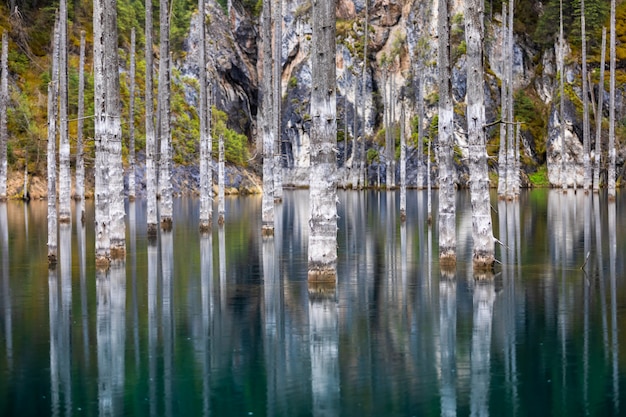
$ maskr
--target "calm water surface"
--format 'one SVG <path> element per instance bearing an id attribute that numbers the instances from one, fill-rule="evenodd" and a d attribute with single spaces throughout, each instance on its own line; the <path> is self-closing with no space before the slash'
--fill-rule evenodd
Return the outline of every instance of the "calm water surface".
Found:
<path id="1" fill-rule="evenodd" d="M 307 279 L 308 192 L 288 191 L 277 213 L 276 237 L 265 241 L 260 235 L 261 197 L 228 198 L 226 225 L 201 238 L 198 232 L 198 200 L 176 199 L 173 233 L 161 233 L 155 243 L 147 242 L 145 203 L 127 204 L 127 259 L 104 273 L 94 271 L 93 204 L 88 202 L 86 228 L 74 225 L 59 229 L 59 267 L 47 270 L 46 202 L 0 204 L 0 416 L 453 416 L 626 415 L 626 302 L 625 281 L 626 201 L 622 194 L 613 205 L 600 196 L 541 190 L 524 193 L 518 203 L 493 202 L 494 233 L 502 243 L 496 254 L 501 263 L 493 276 L 474 277 L 471 268 L 471 215 L 468 193 L 458 192 L 458 263 L 456 271 L 441 271 L 437 261 L 437 230 L 427 225 L 425 192 L 408 192 L 408 222 L 400 225 L 398 194 L 340 192 L 338 285 L 333 289 L 308 288 Z"/>

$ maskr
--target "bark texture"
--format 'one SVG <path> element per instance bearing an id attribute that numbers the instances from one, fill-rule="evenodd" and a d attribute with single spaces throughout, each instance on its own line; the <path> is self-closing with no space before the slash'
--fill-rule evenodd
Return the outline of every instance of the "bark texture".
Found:
<path id="1" fill-rule="evenodd" d="M 455 184 L 453 158 L 453 110 L 451 84 L 451 78 L 449 22 L 449 5 L 448 0 L 438 0 L 439 7 L 438 16 L 438 54 L 439 72 L 438 76 L 439 88 L 439 118 L 438 122 L 439 146 L 437 150 L 437 155 L 439 163 L 439 252 L 440 262 L 447 265 L 456 265 L 456 233 Z"/>
<path id="2" fill-rule="evenodd" d="M 57 95 L 58 91 L 58 52 L 59 44 L 58 21 L 58 16 L 57 16 L 53 38 L 53 48 L 51 71 L 51 80 L 48 86 L 48 98 L 47 103 L 48 109 L 47 166 L 48 187 L 47 212 L 48 234 L 47 248 L 48 250 L 48 261 L 50 266 L 56 265 L 58 254 L 57 206 L 56 187 L 56 144 L 58 107 L 57 106 L 58 99 Z"/>
<path id="3" fill-rule="evenodd" d="M 59 69 L 59 96 L 60 102 L 59 115 L 59 196 L 58 219 L 60 223 L 69 223 L 71 219 L 70 198 L 71 179 L 70 174 L 70 148 L 68 126 L 68 58 L 67 21 L 68 17 L 67 12 L 67 0 L 60 0 L 59 5 L 60 28 Z"/>
<path id="4" fill-rule="evenodd" d="M 84 106 L 85 77 L 84 72 L 85 63 L 86 31 L 81 31 L 79 66 L 78 102 L 77 117 L 77 137 L 76 154 L 75 185 L 75 199 L 81 201 L 85 199 L 85 188 L 84 183 L 85 175 L 84 152 L 83 134 L 84 124 Z M 81 220 L 84 221 L 84 204 L 80 204 L 81 211 L 80 216 Z"/>
<path id="5" fill-rule="evenodd" d="M 565 171 L 565 161 L 566 157 L 565 142 L 565 127 L 564 104 L 564 45 L 563 22 L 563 2 L 560 0 L 560 25 L 557 52 L 558 56 L 559 78 L 559 91 L 560 101 L 559 108 L 560 130 L 561 152 L 561 168 L 560 179 L 562 188 L 565 192 L 568 186 Z"/>
<path id="6" fill-rule="evenodd" d="M 614 200 L 616 196 L 616 161 L 615 138 L 615 107 L 616 103 L 615 96 L 616 47 L 616 4 L 615 0 L 611 0 L 610 29 L 610 39 L 609 43 L 610 47 L 609 65 L 610 69 L 609 114 L 609 131 L 608 154 L 608 168 L 607 173 L 608 179 L 607 183 L 608 195 L 609 200 Z"/>
<path id="7" fill-rule="evenodd" d="M 273 125 L 275 145 L 274 152 L 274 198 L 275 202 L 282 202 L 283 195 L 282 182 L 282 170 L 283 166 L 282 155 L 282 143 L 281 106 L 282 90 L 281 86 L 282 74 L 282 0 L 274 0 L 274 11 L 272 15 L 274 22 L 273 81 L 274 86 L 273 103 Z"/>
<path id="8" fill-rule="evenodd" d="M 507 178 L 507 147 L 506 126 L 505 119 L 507 115 L 507 105 L 508 101 L 507 88 L 508 84 L 507 79 L 507 51 L 508 35 L 507 27 L 508 23 L 507 18 L 508 17 L 506 3 L 502 4 L 502 27 L 501 70 L 502 74 L 501 79 L 501 122 L 499 127 L 500 143 L 498 157 L 498 182 L 497 193 L 500 198 L 506 198 Z"/>
<path id="9" fill-rule="evenodd" d="M 262 69 L 263 73 L 261 105 L 262 146 L 263 158 L 263 185 L 262 208 L 262 233 L 265 235 L 273 235 L 274 231 L 274 139 L 272 126 L 273 86 L 271 28 L 271 0 L 263 0 L 262 23 L 262 34 L 263 54 Z"/>
<path id="10" fill-rule="evenodd" d="M 224 137 L 220 134 L 219 138 L 218 151 L 218 224 L 223 226 L 225 219 L 225 169 L 224 162 L 225 164 L 224 155 Z"/>
<path id="11" fill-rule="evenodd" d="M 365 166 L 366 162 L 365 147 L 366 125 L 366 106 L 364 101 L 361 106 L 362 113 L 361 117 L 362 123 L 362 128 L 360 144 L 359 161 L 359 175 L 358 188 L 363 189 L 366 185 L 366 177 Z M 364 98 L 367 86 L 367 60 L 368 52 L 367 54 L 369 39 L 369 0 L 365 0 L 364 36 L 364 42 L 363 47 L 364 51 L 363 58 L 363 62 L 361 92 Z"/>
<path id="12" fill-rule="evenodd" d="M 145 60 L 146 64 L 145 73 L 145 113 L 146 149 L 146 188 L 147 210 L 147 234 L 153 238 L 156 237 L 158 220 L 157 213 L 157 193 L 156 162 L 156 138 L 154 117 L 153 88 L 153 65 L 154 67 L 152 46 L 153 42 L 152 13 L 152 0 L 145 0 Z"/>
<path id="13" fill-rule="evenodd" d="M 312 117 L 311 136 L 310 205 L 308 271 L 308 281 L 336 281 L 337 241 L 337 215 L 336 140 L 336 81 L 335 0 L 315 0 L 312 7 L 313 21 L 311 113 Z"/>
<path id="14" fill-rule="evenodd" d="M 204 233 L 209 231 L 211 227 L 210 205 L 212 204 L 212 188 L 209 174 L 211 174 L 211 161 L 209 155 L 209 144 L 210 140 L 208 114 L 208 98 L 206 70 L 206 7 L 205 0 L 199 0 L 198 6 L 201 18 L 200 33 L 199 67 L 200 99 L 199 107 L 200 127 L 200 158 L 199 162 L 200 176 L 200 201 L 199 224 L 200 231 Z"/>
<path id="15" fill-rule="evenodd" d="M 129 134 L 128 157 L 128 164 L 129 168 L 128 177 L 128 196 L 130 201 L 135 201 L 135 195 L 135 146 L 134 123 L 135 90 L 135 76 L 136 72 L 135 57 L 136 50 L 135 52 L 136 37 L 135 28 L 133 27 L 131 31 L 131 40 L 130 63 L 129 76 L 130 80 L 129 91 Z"/>
<path id="16" fill-rule="evenodd" d="M 160 0 L 160 48 L 158 93 L 160 129 L 160 147 L 159 170 L 158 186 L 160 199 L 160 219 L 162 229 L 167 230 L 172 228 L 173 201 L 171 179 L 171 166 L 172 162 L 171 151 L 170 108 L 170 84 L 171 78 L 169 38 L 169 0 Z"/>
<path id="17" fill-rule="evenodd" d="M 600 75 L 598 86 L 597 111 L 596 112 L 596 134 L 594 168 L 594 177 L 593 186 L 594 192 L 599 192 L 600 182 L 600 166 L 602 153 L 601 144 L 602 115 L 604 91 L 604 71 L 599 71 Z M 602 35 L 600 68 L 605 68 L 606 32 L 606 27 L 603 27 Z"/>
<path id="18" fill-rule="evenodd" d="M 6 200 L 7 196 L 7 144 L 8 140 L 7 123 L 8 93 L 8 36 L 5 30 L 2 35 L 2 49 L 0 61 L 0 201 Z"/>
<path id="19" fill-rule="evenodd" d="M 484 81 L 483 54 L 483 13 L 481 0 L 465 0 L 465 35 L 467 47 L 467 124 L 469 155 L 470 185 L 470 195 L 472 208 L 473 242 L 473 263 L 474 269 L 489 269 L 493 266 L 495 259 L 489 192 L 489 182 L 485 133 Z"/>
<path id="20" fill-rule="evenodd" d="M 591 189 L 592 183 L 592 174 L 590 160 L 590 133 L 588 89 L 587 64 L 587 55 L 586 48 L 587 44 L 586 37 L 585 6 L 584 0 L 581 0 L 580 4 L 581 14 L 581 33 L 582 43 L 581 47 L 582 61 L 582 87 L 583 121 L 583 162 L 584 174 L 583 187 L 586 193 Z"/>
<path id="21" fill-rule="evenodd" d="M 109 230 L 110 226 L 109 207 L 109 153 L 107 132 L 106 107 L 105 51 L 106 44 L 105 39 L 105 5 L 103 1 L 93 0 L 93 9 L 94 51 L 93 59 L 94 77 L 94 103 L 95 163 L 94 167 L 95 177 L 95 245 L 96 266 L 102 268 L 108 268 L 110 255 L 110 243 Z"/>
<path id="22" fill-rule="evenodd" d="M 406 148 L 405 125 L 405 107 L 404 100 L 401 104 L 400 136 L 400 218 L 403 223 L 406 219 Z"/>

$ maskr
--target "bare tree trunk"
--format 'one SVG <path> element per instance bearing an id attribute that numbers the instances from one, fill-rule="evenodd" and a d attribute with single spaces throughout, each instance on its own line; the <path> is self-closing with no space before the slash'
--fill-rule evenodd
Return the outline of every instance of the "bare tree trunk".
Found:
<path id="1" fill-rule="evenodd" d="M 565 143 L 565 127 L 564 104 L 564 46 L 563 23 L 563 2 L 560 0 L 560 22 L 558 52 L 559 82 L 559 87 L 560 103 L 559 107 L 560 129 L 561 151 L 561 170 L 560 175 L 561 185 L 564 192 L 568 189 L 565 171 L 565 160 L 566 156 Z"/>
<path id="2" fill-rule="evenodd" d="M 583 155 L 584 177 L 583 187 L 586 193 L 588 193 L 592 186 L 592 174 L 590 160 L 590 133 L 588 87 L 587 69 L 586 34 L 585 11 L 585 5 L 584 0 L 581 0 L 580 6 L 581 10 L 581 27 L 582 49 L 582 77 L 583 127 Z"/>
<path id="3" fill-rule="evenodd" d="M 600 172 L 601 154 L 602 156 L 601 147 L 602 114 L 604 94 L 604 75 L 605 61 L 606 39 L 606 27 L 603 27 L 602 36 L 601 58 L 600 63 L 600 76 L 598 86 L 597 111 L 596 112 L 596 130 L 594 158 L 594 182 L 593 186 L 594 192 L 599 192 L 600 182 Z"/>
<path id="4" fill-rule="evenodd" d="M 311 106 L 312 123 L 311 130 L 311 163 L 309 196 L 310 202 L 308 273 L 308 281 L 336 281 L 337 241 L 337 173 L 335 152 L 336 144 L 336 73 L 335 8 L 336 2 L 332 0 L 314 1 L 312 11 L 313 32 L 312 59 L 312 79 Z"/>
<path id="5" fill-rule="evenodd" d="M 274 0 L 274 11 L 272 14 L 274 21 L 274 48 L 273 55 L 274 59 L 273 70 L 273 81 L 274 85 L 273 104 L 274 142 L 275 140 L 274 157 L 274 202 L 281 203 L 283 198 L 282 179 L 283 162 L 282 157 L 282 119 L 281 115 L 282 85 L 282 0 Z"/>
<path id="6" fill-rule="evenodd" d="M 7 123 L 8 93 L 8 36 L 5 30 L 2 35 L 2 51 L 0 61 L 0 71 L 1 75 L 0 82 L 0 201 L 5 201 L 7 197 L 7 144 L 8 140 Z M 28 161 L 24 161 L 26 166 Z"/>
<path id="7" fill-rule="evenodd" d="M 106 269 L 109 265 L 110 247 L 109 229 L 110 225 L 109 206 L 109 152 L 107 132 L 106 85 L 105 68 L 106 32 L 105 21 L 106 23 L 105 3 L 99 0 L 93 0 L 93 7 L 94 53 L 93 60 L 94 82 L 94 107 L 95 117 L 94 121 L 95 145 L 95 163 L 94 167 L 95 175 L 95 252 L 97 267 Z"/>
<path id="8" fill-rule="evenodd" d="M 507 89 L 508 84 L 507 80 L 508 70 L 507 72 L 508 46 L 508 32 L 507 28 L 508 24 L 506 3 L 502 4 L 502 40 L 501 69 L 502 73 L 501 80 L 501 122 L 499 127 L 500 141 L 498 159 L 498 183 L 497 192 L 500 199 L 506 198 L 507 182 L 507 147 L 506 124 L 508 98 Z"/>
<path id="9" fill-rule="evenodd" d="M 369 0 L 365 0 L 364 36 L 364 51 L 361 94 L 363 98 L 361 107 L 362 111 L 362 130 L 360 144 L 360 150 L 359 155 L 360 159 L 359 170 L 359 179 L 357 188 L 362 189 L 366 186 L 366 173 L 365 169 L 366 157 L 365 150 L 366 128 L 366 106 L 365 102 L 367 82 L 367 54 L 369 39 L 368 29 L 369 21 Z"/>
<path id="10" fill-rule="evenodd" d="M 218 225 L 222 226 L 225 221 L 225 180 L 224 141 L 224 137 L 221 133 L 219 137 L 218 150 Z"/>
<path id="11" fill-rule="evenodd" d="M 405 109 L 404 100 L 402 100 L 401 105 L 400 134 L 400 218 L 403 223 L 406 219 L 406 149 L 405 126 Z"/>
<path id="12" fill-rule="evenodd" d="M 208 108 L 208 99 L 206 69 L 207 64 L 206 59 L 206 5 L 205 0 L 199 0 L 200 28 L 199 71 L 200 95 L 199 111 L 200 127 L 200 159 L 199 163 L 200 173 L 200 199 L 199 228 L 202 234 L 211 231 L 211 219 L 209 207 L 212 203 L 212 188 L 210 185 L 209 174 L 212 174 L 208 148 L 211 139 L 209 131 Z"/>
<path id="13" fill-rule="evenodd" d="M 171 153 L 170 106 L 170 72 L 169 23 L 169 0 L 160 0 L 160 48 L 158 93 L 160 128 L 160 144 L 159 177 L 158 185 L 160 200 L 160 214 L 161 228 L 164 230 L 171 230 L 172 225 L 173 203 L 171 176 L 171 166 L 172 162 Z"/>
<path id="14" fill-rule="evenodd" d="M 475 270 L 491 269 L 495 261 L 495 252 L 491 218 L 491 208 L 489 196 L 489 182 L 485 133 L 484 83 L 483 56 L 483 12 L 481 0 L 465 0 L 465 35 L 467 47 L 467 120 L 469 155 L 470 183 L 470 190 L 473 224 L 473 266 Z"/>
<path id="15" fill-rule="evenodd" d="M 57 213 L 56 176 L 56 145 L 58 106 L 58 77 L 59 45 L 60 38 L 59 27 L 59 18 L 57 13 L 55 22 L 53 40 L 53 47 L 51 71 L 51 80 L 48 86 L 48 128 L 47 161 L 48 192 L 47 207 L 48 237 L 47 245 L 48 249 L 48 258 L 49 266 L 52 267 L 56 265 L 58 256 L 58 246 Z"/>
<path id="16" fill-rule="evenodd" d="M 615 97 L 616 92 L 615 88 L 616 56 L 616 30 L 615 26 L 616 22 L 616 4 L 615 0 L 611 0 L 610 35 L 610 55 L 609 59 L 610 73 L 609 109 L 609 131 L 608 154 L 609 158 L 608 165 L 608 197 L 610 202 L 616 199 L 616 174 L 615 170 L 616 164 L 615 133 L 615 106 L 616 102 Z"/>
<path id="17" fill-rule="evenodd" d="M 439 143 L 438 149 L 439 173 L 439 251 L 440 263 L 451 267 L 456 265 L 456 220 L 455 197 L 455 170 L 453 160 L 454 131 L 451 83 L 451 78 L 449 20 L 449 0 L 438 0 L 439 7 L 438 16 L 438 54 L 439 72 L 438 76 L 439 86 L 439 117 L 438 121 Z"/>
<path id="18" fill-rule="evenodd" d="M 423 90 L 424 78 L 421 63 L 418 65 L 418 79 L 419 84 L 417 90 L 417 107 L 418 129 L 418 155 L 417 178 L 417 189 L 424 189 L 424 169 L 422 164 L 424 156 L 423 141 L 424 101 Z"/>
<path id="19" fill-rule="evenodd" d="M 81 201 L 85 200 L 85 188 L 84 184 L 85 176 L 84 151 L 83 135 L 84 123 L 84 102 L 85 80 L 85 51 L 86 43 L 85 39 L 86 33 L 83 29 L 81 33 L 80 47 L 79 70 L 78 101 L 77 120 L 77 135 L 75 183 L 75 199 Z M 79 217 L 84 224 L 84 204 L 80 204 L 81 212 Z"/>
<path id="20" fill-rule="evenodd" d="M 136 71 L 135 60 L 135 45 L 136 37 L 135 28 L 133 27 L 131 31 L 130 71 L 129 76 L 130 80 L 129 93 L 129 145 L 128 163 L 129 167 L 128 180 L 128 193 L 129 201 L 134 201 L 135 199 L 135 149 L 134 122 L 135 90 L 135 75 Z"/>
<path id="21" fill-rule="evenodd" d="M 105 0 L 106 17 L 105 36 L 105 64 L 106 92 L 106 112 L 109 158 L 109 177 L 108 182 L 110 205 L 109 211 L 110 219 L 110 254 L 112 259 L 123 259 L 126 253 L 125 244 L 126 239 L 125 230 L 124 183 L 124 175 L 122 161 L 122 143 L 121 112 L 117 26 L 117 0 Z"/>
<path id="22" fill-rule="evenodd" d="M 272 31 L 271 20 L 271 0 L 263 0 L 262 23 L 262 33 L 263 55 L 262 68 L 263 72 L 262 85 L 261 119 L 263 150 L 263 185 L 262 208 L 262 234 L 265 236 L 270 236 L 274 234 L 274 139 L 272 126 L 273 116 L 273 84 L 272 61 L 272 50 L 271 35 Z"/>
<path id="23" fill-rule="evenodd" d="M 506 80 L 507 86 L 506 90 L 507 98 L 507 170 L 506 178 L 507 176 L 506 196 L 508 200 L 513 200 L 517 198 L 515 191 L 515 176 L 517 175 L 515 171 L 515 152 L 514 145 L 515 141 L 514 134 L 514 112 L 513 89 L 513 60 L 514 56 L 513 33 L 514 1 L 510 0 L 509 7 L 507 33 L 507 53 L 508 57 L 506 69 L 507 73 Z"/>
<path id="24" fill-rule="evenodd" d="M 385 184 L 387 189 L 392 189 L 392 182 L 391 151 L 391 125 L 390 108 L 391 97 L 389 93 L 390 85 L 389 81 L 390 77 L 389 64 L 385 62 L 384 64 L 385 68 L 383 71 L 383 106 L 385 137 L 385 151 L 384 149 L 386 171 L 385 172 Z"/>
<path id="25" fill-rule="evenodd" d="M 146 63 L 145 74 L 145 120 L 146 142 L 146 189 L 147 211 L 147 230 L 148 236 L 152 239 L 156 238 L 158 218 L 157 211 L 157 193 L 156 158 L 156 135 L 155 131 L 153 93 L 154 89 L 153 84 L 153 69 L 154 65 L 153 58 L 153 25 L 152 0 L 145 0 L 145 59 Z"/>
<path id="26" fill-rule="evenodd" d="M 68 126 L 68 63 L 67 17 L 67 0 L 60 0 L 59 4 L 60 26 L 59 72 L 59 97 L 60 101 L 59 116 L 59 208 L 58 217 L 59 223 L 69 223 L 71 219 L 70 198 L 71 179 L 70 172 L 70 148 Z"/>

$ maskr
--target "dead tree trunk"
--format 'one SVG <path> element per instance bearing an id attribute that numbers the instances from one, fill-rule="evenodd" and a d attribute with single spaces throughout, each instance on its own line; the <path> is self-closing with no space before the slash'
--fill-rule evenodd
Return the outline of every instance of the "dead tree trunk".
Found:
<path id="1" fill-rule="evenodd" d="M 147 220 L 147 230 L 148 236 L 152 239 L 156 238 L 158 218 L 157 213 L 157 187 L 156 164 L 156 139 L 154 113 L 153 93 L 154 89 L 153 84 L 153 53 L 152 0 L 145 0 L 145 60 L 146 64 L 145 73 L 145 119 L 146 145 L 146 186 Z"/>
<path id="2" fill-rule="evenodd" d="M 449 0 L 438 0 L 439 7 L 438 16 L 438 54 L 439 72 L 438 76 L 439 86 L 439 117 L 438 121 L 439 143 L 438 151 L 439 171 L 439 255 L 441 264 L 452 267 L 456 265 L 456 220 L 455 197 L 455 170 L 453 160 L 454 133 L 451 79 L 449 20 Z"/>
<path id="3" fill-rule="evenodd" d="M 48 195 L 47 204 L 48 240 L 47 242 L 48 254 L 48 262 L 50 267 L 56 266 L 58 255 L 57 205 L 56 182 L 56 142 L 57 128 L 58 106 L 58 77 L 59 43 L 60 39 L 58 14 L 56 17 L 53 38 L 51 74 L 51 80 L 48 86 L 48 121 L 47 166 L 47 178 L 48 182 L 47 191 Z"/>
<path id="4" fill-rule="evenodd" d="M 596 120 L 596 131 L 594 157 L 594 182 L 593 186 L 594 192 L 599 192 L 600 182 L 600 167 L 602 154 L 601 147 L 602 114 L 604 94 L 604 77 L 606 40 L 606 27 L 603 26 L 601 47 L 600 76 L 598 86 Z"/>
<path id="5" fill-rule="evenodd" d="M 400 218 L 403 223 L 406 219 L 406 149 L 405 126 L 405 110 L 404 99 L 401 103 L 400 134 Z"/>
<path id="6" fill-rule="evenodd" d="M 160 49 L 158 94 L 160 129 L 160 149 L 158 186 L 160 199 L 160 216 L 161 228 L 164 230 L 170 230 L 172 226 L 173 202 L 171 178 L 171 165 L 172 161 L 171 152 L 170 107 L 170 72 L 169 23 L 170 25 L 169 12 L 169 0 L 160 0 Z"/>
<path id="7" fill-rule="evenodd" d="M 79 70 L 78 101 L 77 120 L 77 133 L 75 183 L 75 200 L 84 201 L 85 195 L 85 188 L 84 184 L 85 176 L 84 151 L 83 135 L 84 123 L 84 102 L 85 80 L 85 51 L 86 43 L 85 39 L 86 33 L 83 29 L 81 33 L 80 47 Z M 81 222 L 84 222 L 84 204 L 80 204 L 81 210 L 80 216 Z"/>
<path id="8" fill-rule="evenodd" d="M 610 69 L 609 111 L 609 124 L 608 161 L 608 168 L 607 172 L 608 178 L 608 197 L 610 202 L 616 199 L 616 160 L 615 137 L 615 93 L 616 95 L 615 86 L 616 56 L 616 4 L 615 0 L 611 0 L 610 35 L 610 39 L 609 43 L 610 47 L 609 65 Z"/>
<path id="9" fill-rule="evenodd" d="M 129 201 L 135 201 L 135 147 L 134 124 L 135 89 L 135 75 L 136 71 L 135 60 L 135 44 L 136 36 L 135 29 L 133 26 L 131 33 L 130 69 L 129 74 L 130 81 L 129 92 L 129 128 L 128 163 L 129 167 L 128 178 L 128 193 Z"/>
<path id="10" fill-rule="evenodd" d="M 7 121 L 8 95 L 8 36 L 5 30 L 2 35 L 2 49 L 0 61 L 0 72 L 1 76 L 0 81 L 0 201 L 5 201 L 7 197 L 7 172 L 8 168 L 7 159 L 7 144 L 8 140 Z M 24 164 L 27 165 L 27 160 Z"/>
<path id="11" fill-rule="evenodd" d="M 364 45 L 362 81 L 361 94 L 363 99 L 361 105 L 362 114 L 361 119 L 362 129 L 360 142 L 359 163 L 359 173 L 358 188 L 361 189 L 365 187 L 367 182 L 365 169 L 366 159 L 365 150 L 366 128 L 367 123 L 366 120 L 366 106 L 365 102 L 367 82 L 367 66 L 369 34 L 368 35 L 369 26 L 368 28 L 369 20 L 369 0 L 365 0 L 364 36 Z"/>
<path id="12" fill-rule="evenodd" d="M 473 266 L 475 270 L 492 269 L 495 259 L 495 252 L 491 218 L 491 208 L 489 196 L 489 182 L 485 133 L 484 79 L 483 58 L 483 12 L 481 0 L 465 0 L 465 35 L 467 47 L 467 121 L 470 179 L 470 193 L 472 209 L 473 239 Z"/>
<path id="13" fill-rule="evenodd" d="M 212 205 L 212 190 L 210 178 L 212 163 L 209 155 L 209 144 L 211 140 L 209 130 L 208 107 L 208 98 L 206 68 L 207 64 L 206 59 L 206 40 L 207 36 L 206 29 L 206 7 L 205 0 L 199 0 L 200 30 L 199 63 L 200 102 L 199 107 L 200 131 L 200 159 L 199 163 L 200 173 L 200 199 L 199 228 L 202 233 L 206 233 L 210 231 L 212 222 L 210 206 Z"/>
<path id="14" fill-rule="evenodd" d="M 508 98 L 507 89 L 508 84 L 506 79 L 508 74 L 507 68 L 508 50 L 508 32 L 507 27 L 508 23 L 506 2 L 502 4 L 502 29 L 501 70 L 502 73 L 501 78 L 501 122 L 499 127 L 500 141 L 498 157 L 498 181 L 497 194 L 500 199 L 506 198 L 507 182 L 507 148 L 506 123 Z"/>
<path id="15" fill-rule="evenodd" d="M 558 54 L 559 80 L 559 90 L 560 102 L 559 107 L 560 129 L 561 152 L 560 177 L 561 184 L 563 191 L 566 191 L 568 186 L 565 171 L 565 160 L 566 156 L 565 143 L 565 127 L 564 104 L 564 46 L 563 23 L 563 9 L 562 0 L 560 0 L 560 18 L 559 35 L 557 52 Z"/>
<path id="16" fill-rule="evenodd" d="M 514 134 L 514 112 L 513 89 L 513 60 L 514 48 L 513 44 L 514 4 L 513 0 L 510 0 L 509 7 L 507 33 L 507 52 L 508 58 L 506 68 L 507 73 L 506 78 L 507 88 L 506 86 L 507 104 L 507 151 L 506 166 L 507 173 L 506 199 L 513 200 L 517 198 L 515 187 L 516 181 L 515 177 L 520 175 L 515 170 L 515 150 L 514 145 L 515 141 Z"/>
<path id="17" fill-rule="evenodd" d="M 262 29 L 263 59 L 262 63 L 263 75 L 261 113 L 262 140 L 263 144 L 262 148 L 263 156 L 263 185 L 262 208 L 262 235 L 267 236 L 274 235 L 274 139 L 272 126 L 273 94 L 273 86 L 271 28 L 271 0 L 263 0 L 262 23 Z"/>
<path id="18" fill-rule="evenodd" d="M 310 205 L 308 271 L 308 280 L 317 282 L 322 281 L 336 282 L 337 240 L 337 174 L 335 150 L 336 146 L 336 81 L 335 0 L 314 1 L 312 11 L 313 32 L 312 59 L 312 77 L 311 110 L 312 119 L 311 134 L 311 154 L 310 189 L 309 193 Z"/>
<path id="19" fill-rule="evenodd" d="M 59 97 L 60 101 L 59 116 L 59 198 L 58 217 L 59 223 L 69 223 L 71 219 L 70 198 L 71 179 L 70 172 L 70 149 L 68 125 L 68 63 L 67 17 L 67 0 L 60 0 L 59 4 L 60 26 L 59 70 Z"/>
<path id="20" fill-rule="evenodd" d="M 274 59 L 273 68 L 273 81 L 274 85 L 273 102 L 273 125 L 275 146 L 274 149 L 274 201 L 278 203 L 282 202 L 283 197 L 282 172 L 283 168 L 282 151 L 282 128 L 281 124 L 282 120 L 281 113 L 282 87 L 282 0 L 275 0 L 274 11 L 272 14 L 274 21 L 274 48 L 273 55 Z"/>
<path id="21" fill-rule="evenodd" d="M 586 36 L 585 7 L 585 1 L 581 0 L 580 6 L 581 10 L 581 35 L 582 49 L 582 81 L 583 127 L 583 156 L 584 178 L 583 186 L 585 193 L 588 193 L 592 186 L 592 174 L 590 160 L 590 133 L 588 87 L 587 67 Z"/>
<path id="22" fill-rule="evenodd" d="M 225 176 L 224 143 L 224 138 L 223 134 L 220 134 L 218 144 L 218 225 L 224 225 L 225 219 Z"/>

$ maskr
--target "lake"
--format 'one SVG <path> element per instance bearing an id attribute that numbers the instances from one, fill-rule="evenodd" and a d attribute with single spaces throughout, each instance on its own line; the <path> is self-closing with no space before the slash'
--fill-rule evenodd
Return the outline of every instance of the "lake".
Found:
<path id="1" fill-rule="evenodd" d="M 145 202 L 127 203 L 127 258 L 104 272 L 95 270 L 93 201 L 86 202 L 86 226 L 60 226 L 58 268 L 48 271 L 46 201 L 0 203 L 0 416 L 529 416 L 624 415 L 626 411 L 626 293 L 625 283 L 626 199 L 621 192 L 616 203 L 608 203 L 605 195 L 543 190 L 524 191 L 518 202 L 500 202 L 492 195 L 494 235 L 501 241 L 495 252 L 500 263 L 492 275 L 473 276 L 472 268 L 471 210 L 468 191 L 457 193 L 457 270 L 441 270 L 438 263 L 437 229 L 427 224 L 426 191 L 408 191 L 407 222 L 400 224 L 398 192 L 339 192 L 338 281 L 334 288 L 307 285 L 308 191 L 285 191 L 284 202 L 277 207 L 275 237 L 265 240 L 261 235 L 261 196 L 226 198 L 226 224 L 201 237 L 198 231 L 198 199 L 175 199 L 173 232 L 161 232 L 155 242 L 147 242 Z M 433 197 L 433 212 L 437 209 L 436 191 Z"/>

